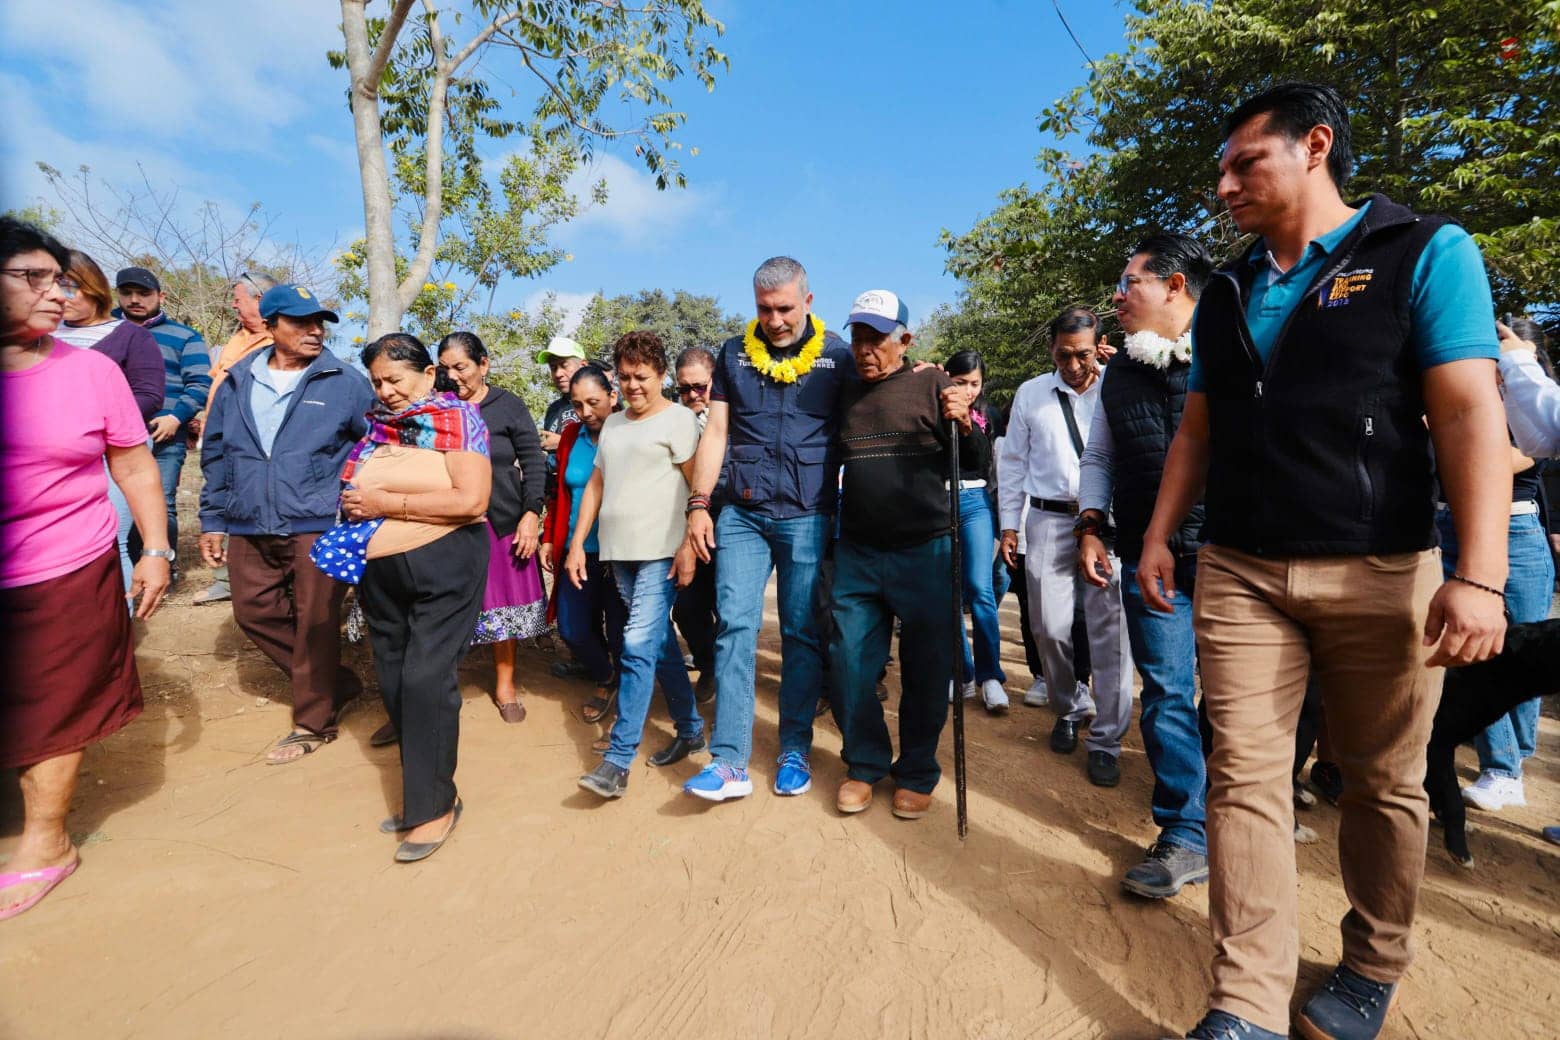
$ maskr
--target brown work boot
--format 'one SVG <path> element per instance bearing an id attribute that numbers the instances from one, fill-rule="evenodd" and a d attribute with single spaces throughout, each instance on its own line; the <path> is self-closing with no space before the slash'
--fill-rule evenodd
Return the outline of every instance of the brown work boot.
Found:
<path id="1" fill-rule="evenodd" d="M 932 795 L 899 788 L 895 792 L 892 803 L 892 811 L 895 816 L 904 819 L 918 819 L 927 814 L 931 807 Z"/>
<path id="2" fill-rule="evenodd" d="M 863 782 L 847 778 L 837 790 L 836 805 L 839 812 L 849 814 L 862 812 L 870 806 L 873 795 L 872 785 Z"/>

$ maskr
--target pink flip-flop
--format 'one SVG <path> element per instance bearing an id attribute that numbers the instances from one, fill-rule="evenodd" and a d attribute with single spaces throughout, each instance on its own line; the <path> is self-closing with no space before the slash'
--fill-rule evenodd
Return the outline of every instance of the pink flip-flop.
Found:
<path id="1" fill-rule="evenodd" d="M 5 910 L 0 910 L 0 921 L 15 917 L 35 906 L 65 879 L 71 875 L 80 865 L 79 857 L 68 865 L 45 868 L 38 870 L 23 872 L 0 873 L 0 892 L 19 885 L 45 881 L 45 886 L 27 900 L 18 905 Z"/>

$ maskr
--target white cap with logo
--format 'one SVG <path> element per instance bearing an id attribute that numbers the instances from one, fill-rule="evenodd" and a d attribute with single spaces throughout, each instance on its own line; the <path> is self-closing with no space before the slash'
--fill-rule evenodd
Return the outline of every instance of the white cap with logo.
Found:
<path id="1" fill-rule="evenodd" d="M 896 327 L 903 326 L 908 327 L 909 321 L 908 308 L 895 293 L 885 290 L 870 290 L 858 296 L 853 304 L 846 326 L 859 322 L 867 325 L 879 333 L 888 334 L 893 332 Z"/>

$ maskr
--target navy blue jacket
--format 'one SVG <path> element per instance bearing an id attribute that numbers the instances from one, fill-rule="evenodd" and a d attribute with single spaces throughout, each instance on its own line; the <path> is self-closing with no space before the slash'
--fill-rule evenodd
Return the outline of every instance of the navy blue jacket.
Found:
<path id="1" fill-rule="evenodd" d="M 350 450 L 367 429 L 365 416 L 376 400 L 367 378 L 325 349 L 301 375 L 279 429 L 269 458 L 262 449 L 250 403 L 256 360 L 266 357 L 270 351 L 257 351 L 232 369 L 211 404 L 204 430 L 201 463 L 205 482 L 199 506 L 202 532 L 226 532 L 232 535 L 288 535 L 323 532 L 335 523 L 340 489 L 339 474 Z"/>

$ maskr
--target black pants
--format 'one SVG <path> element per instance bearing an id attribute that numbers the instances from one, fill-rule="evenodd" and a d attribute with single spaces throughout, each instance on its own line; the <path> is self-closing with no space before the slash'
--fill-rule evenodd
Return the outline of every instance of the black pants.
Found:
<path id="1" fill-rule="evenodd" d="M 672 611 L 672 617 L 694 660 L 696 669 L 702 674 L 713 674 L 718 616 L 716 609 L 715 564 L 713 559 L 709 562 L 697 561 L 694 577 L 690 584 L 677 592 Z"/>
<path id="2" fill-rule="evenodd" d="M 398 734 L 403 778 L 403 825 L 409 829 L 449 813 L 456 800 L 455 774 L 461 702 L 456 669 L 473 633 L 481 604 L 490 549 L 485 526 L 476 523 L 460 528 L 427 545 L 407 552 L 368 561 L 358 594 L 367 623 L 383 700 Z"/>
<path id="3" fill-rule="evenodd" d="M 1022 639 L 1027 667 L 1034 678 L 1042 677 L 1042 667 L 1032 631 L 1028 603 L 1024 555 L 1015 553 L 1015 566 L 1008 568 L 1010 587 L 1019 601 Z M 1075 675 L 1079 682 L 1089 683 L 1092 673 L 1089 645 L 1081 596 L 1075 598 L 1075 609 L 1072 630 L 1072 639 Z"/>

